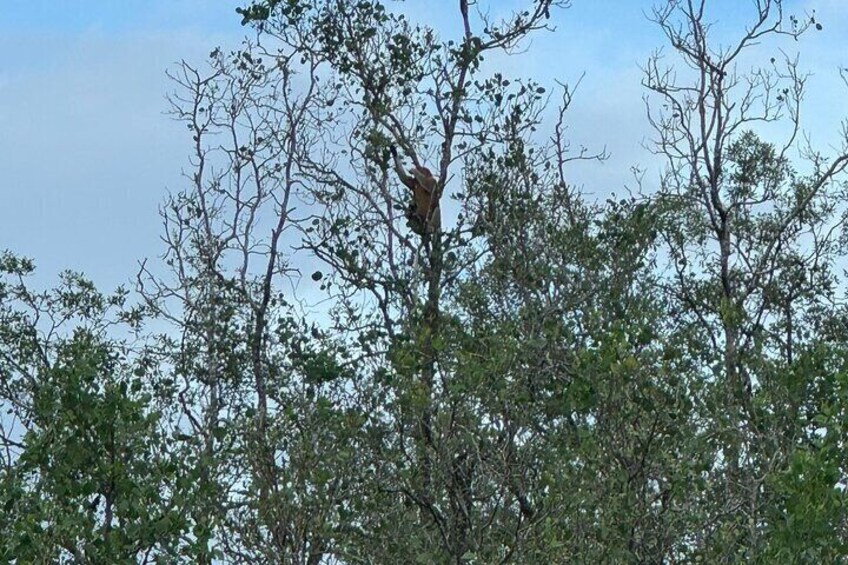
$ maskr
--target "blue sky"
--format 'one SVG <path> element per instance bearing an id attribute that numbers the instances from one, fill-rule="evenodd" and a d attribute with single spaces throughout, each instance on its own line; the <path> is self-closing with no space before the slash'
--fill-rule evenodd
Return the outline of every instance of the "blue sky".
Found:
<path id="1" fill-rule="evenodd" d="M 161 253 L 157 207 L 168 190 L 181 189 L 191 139 L 166 114 L 165 94 L 172 89 L 163 71 L 181 59 L 199 64 L 214 46 L 235 47 L 246 32 L 234 11 L 239 0 L 2 0 L 0 17 L 0 246 L 34 258 L 47 281 L 64 268 L 80 269 L 106 289 L 132 279 L 140 259 Z M 654 3 L 650 0 L 573 0 L 573 8 L 556 14 L 557 33 L 537 37 L 526 54 L 491 62 L 513 76 L 528 75 L 551 84 L 554 78 L 570 82 L 587 72 L 570 114 L 572 139 L 596 147 L 606 145 L 613 156 L 605 165 L 589 164 L 575 168 L 573 178 L 592 194 L 604 196 L 631 182 L 629 168 L 649 159 L 640 144 L 650 134 L 645 120 L 639 66 L 662 39 L 642 14 Z M 806 116 L 806 127 L 820 144 L 835 143 L 839 120 L 848 115 L 848 92 L 837 76 L 837 67 L 848 66 L 848 0 L 798 0 L 789 3 L 790 12 L 803 13 L 815 7 L 825 30 L 802 41 L 802 65 L 812 73 Z M 403 7 L 414 18 L 427 17 L 446 35 L 451 34 L 455 0 L 411 0 Z M 750 3 L 746 0 L 713 0 L 713 16 L 730 29 Z M 495 11 L 522 3 L 518 0 L 491 0 Z"/>
<path id="2" fill-rule="evenodd" d="M 74 34 L 94 30 L 98 30 L 111 34 L 144 31 L 169 31 L 191 28 L 208 31 L 215 30 L 226 33 L 233 29 L 236 3 L 204 0 L 4 0 L 0 28 L 5 33 L 67 33 Z"/>

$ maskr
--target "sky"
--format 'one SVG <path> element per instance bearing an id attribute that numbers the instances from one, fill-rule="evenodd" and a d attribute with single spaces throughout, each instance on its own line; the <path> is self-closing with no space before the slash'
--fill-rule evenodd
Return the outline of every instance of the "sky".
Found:
<path id="1" fill-rule="evenodd" d="M 174 89 L 164 73 L 182 59 L 199 65 L 213 47 L 235 48 L 247 32 L 235 11 L 241 0 L 0 0 L 0 248 L 34 258 L 41 274 L 52 279 L 63 269 L 82 271 L 104 290 L 131 283 L 141 259 L 157 257 L 163 250 L 158 206 L 168 192 L 183 189 L 191 142 L 187 131 L 168 116 L 165 95 Z M 663 40 L 645 16 L 653 0 L 573 0 L 571 8 L 554 14 L 557 33 L 537 35 L 524 53 L 488 61 L 509 76 L 529 76 L 551 87 L 555 80 L 573 83 L 585 73 L 568 117 L 572 143 L 607 149 L 611 157 L 605 163 L 575 164 L 570 178 L 591 196 L 604 197 L 634 184 L 630 168 L 651 162 L 643 145 L 651 136 L 646 119 L 639 67 Z M 821 148 L 836 142 L 840 120 L 848 115 L 848 90 L 839 78 L 838 67 L 848 65 L 848 0 L 798 0 L 788 3 L 788 11 L 800 14 L 814 10 L 825 28 L 801 41 L 801 65 L 811 74 L 805 109 L 805 128 Z M 455 0 L 408 0 L 402 7 L 415 20 L 428 21 L 445 36 L 456 33 Z M 747 0 L 711 0 L 712 19 L 729 30 L 737 28 L 750 4 Z M 523 4 L 521 0 L 488 0 L 493 13 Z M 781 44 L 791 54 L 798 48 L 792 42 Z"/>

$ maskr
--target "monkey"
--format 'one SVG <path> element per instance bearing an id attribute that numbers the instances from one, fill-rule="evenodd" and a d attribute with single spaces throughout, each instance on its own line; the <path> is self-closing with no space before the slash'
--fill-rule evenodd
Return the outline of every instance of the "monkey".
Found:
<path id="1" fill-rule="evenodd" d="M 441 221 L 439 205 L 436 193 L 437 181 L 428 168 L 415 166 L 407 173 L 404 169 L 395 146 L 391 144 L 390 149 L 394 162 L 395 171 L 402 183 L 412 191 L 412 200 L 406 212 L 407 224 L 414 232 L 420 235 L 430 234 L 439 229 Z"/>

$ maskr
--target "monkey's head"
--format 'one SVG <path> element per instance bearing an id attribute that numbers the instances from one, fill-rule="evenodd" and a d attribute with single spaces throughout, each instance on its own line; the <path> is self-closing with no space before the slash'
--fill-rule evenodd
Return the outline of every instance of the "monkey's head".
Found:
<path id="1" fill-rule="evenodd" d="M 414 175 L 416 172 L 421 175 L 428 177 L 433 177 L 433 175 L 430 169 L 426 167 L 422 166 L 423 167 L 414 167 L 416 168 L 410 170 L 409 173 Z"/>

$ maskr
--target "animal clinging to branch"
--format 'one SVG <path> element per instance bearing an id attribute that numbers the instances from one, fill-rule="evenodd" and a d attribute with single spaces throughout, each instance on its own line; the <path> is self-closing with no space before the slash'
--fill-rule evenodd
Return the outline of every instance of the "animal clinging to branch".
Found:
<path id="1" fill-rule="evenodd" d="M 392 145 L 390 149 L 394 162 L 395 171 L 402 183 L 412 191 L 412 200 L 406 212 L 409 227 L 416 233 L 423 235 L 427 233 L 432 233 L 439 229 L 441 222 L 437 191 L 437 181 L 427 167 L 415 166 L 407 172 L 400 161 L 396 147 Z"/>

